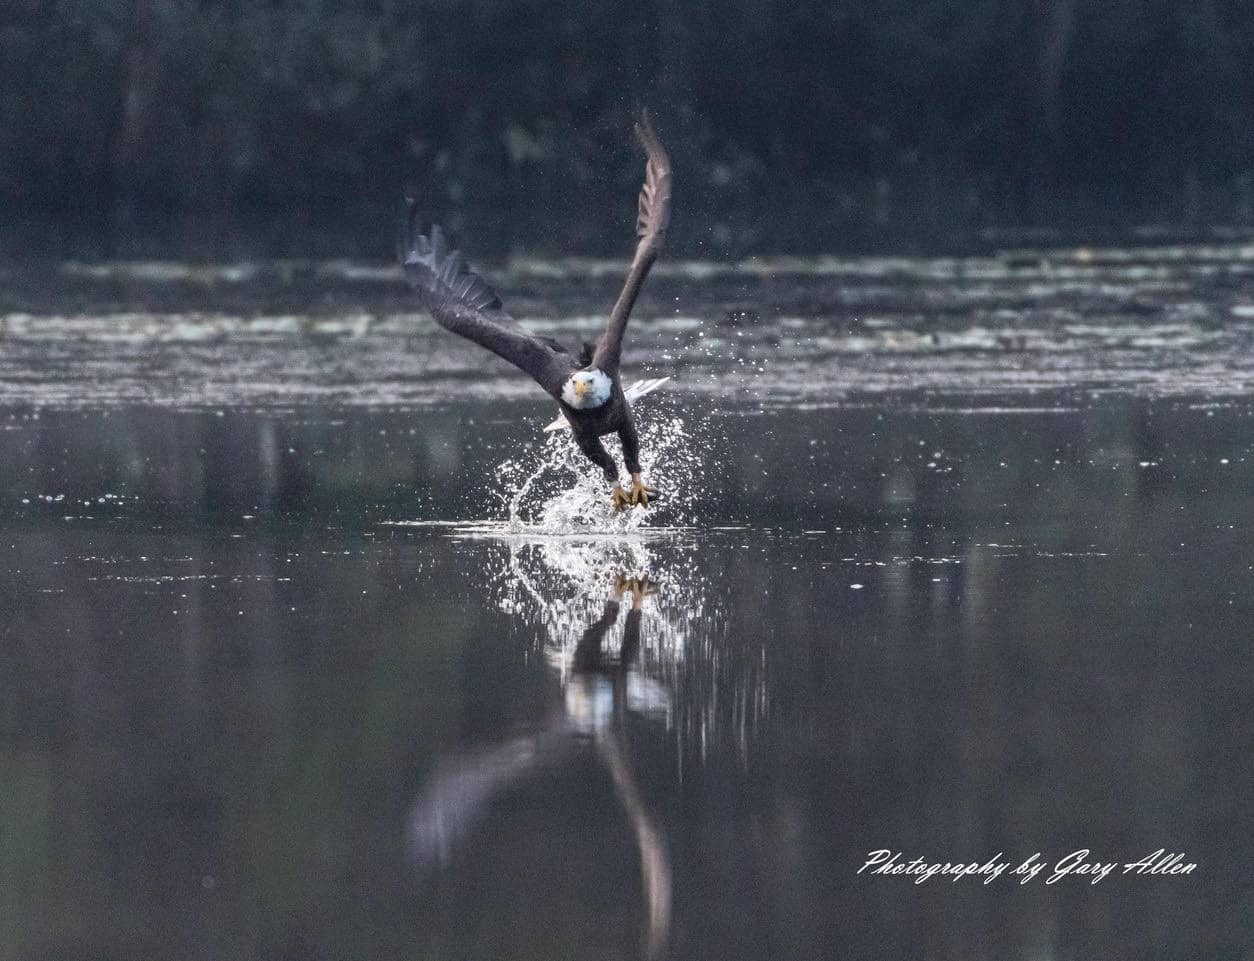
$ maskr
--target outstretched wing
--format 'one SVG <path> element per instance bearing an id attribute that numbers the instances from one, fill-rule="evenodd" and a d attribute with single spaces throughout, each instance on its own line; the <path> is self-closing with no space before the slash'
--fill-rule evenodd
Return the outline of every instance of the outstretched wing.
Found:
<path id="1" fill-rule="evenodd" d="M 500 299 L 483 279 L 468 269 L 459 251 L 451 249 L 441 228 L 434 225 L 427 236 L 418 229 L 416 208 L 411 203 L 406 221 L 401 252 L 402 265 L 408 280 L 436 321 L 443 327 L 482 346 L 513 364 L 533 378 L 552 396 L 560 397 L 563 384 L 576 365 L 573 359 L 550 341 L 539 338 L 523 330 L 511 316 L 503 310 Z"/>
<path id="2" fill-rule="evenodd" d="M 637 228 L 638 243 L 624 287 L 614 307 L 606 329 L 598 339 L 592 361 L 593 365 L 612 375 L 616 372 L 620 362 L 622 342 L 629 316 L 644 280 L 663 246 L 670 219 L 671 193 L 671 168 L 669 156 L 652 128 L 647 114 L 643 114 L 639 123 L 635 124 L 635 132 L 647 155 L 646 179 L 639 196 Z"/>
<path id="3" fill-rule="evenodd" d="M 438 867 L 448 862 L 454 849 L 489 812 L 493 799 L 538 768 L 562 763 L 578 742 L 572 739 L 568 725 L 560 723 L 537 734 L 518 738 L 488 751 L 464 755 L 441 763 L 411 811 L 409 825 L 410 852 L 421 868 Z"/>

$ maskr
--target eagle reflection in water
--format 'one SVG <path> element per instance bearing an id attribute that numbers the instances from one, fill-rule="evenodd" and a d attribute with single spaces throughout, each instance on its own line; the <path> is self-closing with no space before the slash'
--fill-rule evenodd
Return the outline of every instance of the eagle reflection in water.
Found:
<path id="1" fill-rule="evenodd" d="M 627 713 L 657 703 L 659 694 L 651 689 L 655 683 L 639 675 L 642 612 L 646 599 L 658 592 L 650 577 L 615 574 L 601 616 L 586 629 L 571 653 L 564 684 L 564 711 L 538 732 L 489 749 L 451 757 L 441 764 L 412 810 L 409 825 L 411 850 L 419 866 L 440 866 L 448 861 L 456 844 L 472 831 L 495 797 L 526 775 L 568 758 L 573 751 L 592 750 L 608 772 L 639 851 L 645 910 L 644 943 L 646 957 L 657 957 L 666 945 L 670 928 L 671 872 L 665 841 L 647 808 L 629 757 L 625 738 Z M 617 656 L 607 652 L 604 640 L 620 619 L 621 608 L 629 595 L 630 603 Z"/>

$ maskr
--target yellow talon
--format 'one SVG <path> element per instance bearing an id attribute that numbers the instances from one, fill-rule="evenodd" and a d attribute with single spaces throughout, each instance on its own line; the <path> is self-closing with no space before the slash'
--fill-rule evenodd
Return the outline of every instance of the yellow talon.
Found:
<path id="1" fill-rule="evenodd" d="M 630 496 L 619 484 L 615 484 L 611 491 L 612 506 L 615 511 L 622 511 L 631 507 L 634 503 Z"/>
<path id="2" fill-rule="evenodd" d="M 657 594 L 657 588 L 655 583 L 650 578 L 647 574 L 631 579 L 630 589 L 633 596 L 633 607 L 640 608 L 643 604 L 644 599 L 649 596 Z"/>
<path id="3" fill-rule="evenodd" d="M 650 498 L 655 498 L 659 495 L 657 489 L 647 485 L 641 479 L 639 474 L 633 474 L 630 496 L 630 502 L 632 505 L 639 504 L 647 509 L 650 502 Z"/>

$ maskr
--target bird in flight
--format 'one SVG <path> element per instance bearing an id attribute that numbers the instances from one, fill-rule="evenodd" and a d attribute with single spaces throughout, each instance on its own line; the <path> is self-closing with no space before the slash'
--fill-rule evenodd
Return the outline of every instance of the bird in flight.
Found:
<path id="1" fill-rule="evenodd" d="M 582 453 L 602 470 L 609 485 L 612 507 L 620 512 L 636 505 L 647 507 L 658 491 L 643 480 L 639 458 L 639 437 L 619 373 L 623 340 L 631 310 L 650 269 L 664 245 L 671 209 L 671 160 L 645 114 L 634 128 L 647 159 L 645 181 L 639 195 L 636 250 L 623 288 L 598 339 L 575 355 L 555 340 L 526 332 L 503 308 L 500 298 L 480 276 L 469 270 L 460 252 L 452 249 L 442 229 L 435 225 L 424 235 L 419 226 L 417 206 L 409 203 L 400 258 L 408 281 L 438 324 L 502 357 L 533 378 L 557 402 Z M 616 463 L 600 439 L 611 433 L 618 434 L 631 487 L 623 488 Z"/>

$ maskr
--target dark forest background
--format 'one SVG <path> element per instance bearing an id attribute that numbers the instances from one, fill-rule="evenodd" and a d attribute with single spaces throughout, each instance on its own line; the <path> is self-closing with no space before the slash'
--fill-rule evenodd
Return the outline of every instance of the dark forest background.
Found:
<path id="1" fill-rule="evenodd" d="M 627 133 L 632 112 L 648 104 L 672 149 L 677 173 L 675 247 L 686 256 L 740 256 L 751 252 L 957 249 L 1004 241 L 1194 235 L 1254 225 L 1254 6 L 1243 0 L 810 0 L 683 3 L 673 0 L 497 0 L 479 3 L 373 0 L 8 0 L 0 5 L 0 255 L 226 257 L 272 255 L 388 256 L 399 197 L 407 190 L 469 238 L 474 252 L 620 253 L 626 248 L 642 163 Z"/>

